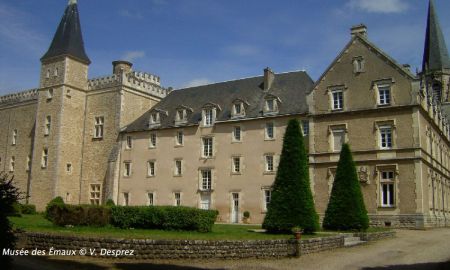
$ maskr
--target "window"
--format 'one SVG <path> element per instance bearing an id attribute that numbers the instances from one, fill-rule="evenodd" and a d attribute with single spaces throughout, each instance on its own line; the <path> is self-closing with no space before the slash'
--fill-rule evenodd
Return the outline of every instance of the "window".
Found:
<path id="1" fill-rule="evenodd" d="M 432 86 L 433 93 L 432 93 L 434 104 L 439 104 L 441 103 L 442 89 L 441 84 L 438 82 L 434 82 Z"/>
<path id="2" fill-rule="evenodd" d="M 390 86 L 391 85 L 379 85 L 378 87 L 379 101 L 378 99 L 379 105 L 389 105 L 391 101 Z"/>
<path id="3" fill-rule="evenodd" d="M 241 141 L 241 127 L 239 126 L 235 126 L 233 130 L 233 141 L 237 142 Z"/>
<path id="4" fill-rule="evenodd" d="M 265 135 L 266 139 L 270 139 L 268 140 L 274 139 L 275 135 L 274 137 L 274 124 L 271 122 L 267 123 L 266 122 L 265 131 Z"/>
<path id="5" fill-rule="evenodd" d="M 149 143 L 149 147 L 151 148 L 155 148 L 157 144 L 157 138 L 156 133 L 151 133 L 150 136 Z"/>
<path id="6" fill-rule="evenodd" d="M 132 165 L 130 161 L 125 161 L 124 164 L 124 175 L 125 177 L 129 177 L 131 174 L 131 167 Z"/>
<path id="7" fill-rule="evenodd" d="M 238 104 L 234 104 L 233 109 L 234 107 L 234 115 L 241 115 L 242 113 L 242 103 L 236 103 Z"/>
<path id="8" fill-rule="evenodd" d="M 14 172 L 15 168 L 15 158 L 13 155 L 10 160 L 10 166 L 9 170 L 10 172 Z"/>
<path id="9" fill-rule="evenodd" d="M 182 174 L 182 160 L 175 160 L 175 175 L 177 176 L 181 176 Z"/>
<path id="10" fill-rule="evenodd" d="M 53 98 L 54 90 L 51 88 L 50 87 L 47 91 L 47 100 L 51 100 Z"/>
<path id="11" fill-rule="evenodd" d="M 237 174 L 241 172 L 241 158 L 239 157 L 233 157 L 232 160 L 232 171 L 233 173 L 237 173 Z"/>
<path id="12" fill-rule="evenodd" d="M 274 156 L 272 155 L 266 155 L 265 158 L 265 171 L 268 172 L 273 172 L 274 170 Z"/>
<path id="13" fill-rule="evenodd" d="M 42 153 L 42 157 L 41 166 L 43 168 L 47 168 L 48 164 L 48 148 L 44 148 Z"/>
<path id="14" fill-rule="evenodd" d="M 104 130 L 104 117 L 100 116 L 101 117 L 95 117 L 95 131 L 94 138 L 103 138 Z"/>
<path id="15" fill-rule="evenodd" d="M 151 176 L 149 177 L 155 176 L 155 161 L 148 161 L 147 164 L 147 176 Z"/>
<path id="16" fill-rule="evenodd" d="M 55 68 L 54 72 L 54 76 L 57 77 L 59 72 L 58 68 Z"/>
<path id="17" fill-rule="evenodd" d="M 353 69 L 354 73 L 359 73 L 364 72 L 365 61 L 364 60 L 362 57 L 355 57 L 353 60 Z"/>
<path id="18" fill-rule="evenodd" d="M 186 110 L 184 109 L 178 109 L 177 112 L 176 117 L 176 121 L 183 122 L 187 120 Z"/>
<path id="19" fill-rule="evenodd" d="M 44 135 L 46 135 L 46 136 L 50 134 L 51 126 L 51 116 L 46 116 L 45 123 Z"/>
<path id="20" fill-rule="evenodd" d="M 155 112 L 151 113 L 150 117 L 149 126 L 154 126 L 160 124 L 160 113 L 158 112 Z"/>
<path id="21" fill-rule="evenodd" d="M 91 184 L 90 187 L 90 203 L 93 205 L 98 205 L 100 204 L 101 196 L 101 185 L 99 184 Z"/>
<path id="22" fill-rule="evenodd" d="M 132 147 L 132 137 L 130 136 L 126 136 L 126 149 L 131 149 Z"/>
<path id="23" fill-rule="evenodd" d="M 379 126 L 380 138 L 380 148 L 383 149 L 388 149 L 392 148 L 392 127 L 390 126 L 381 126 L 380 128 Z"/>
<path id="24" fill-rule="evenodd" d="M 205 138 L 202 138 L 203 144 L 203 157 L 205 158 L 209 158 L 213 156 L 213 138 L 209 137 Z"/>
<path id="25" fill-rule="evenodd" d="M 148 203 L 149 206 L 153 206 L 154 204 L 154 193 L 150 192 L 151 193 L 147 193 Z"/>
<path id="26" fill-rule="evenodd" d="M 382 171 L 381 174 L 381 180 L 380 182 L 381 186 L 380 185 L 381 193 L 381 206 L 384 207 L 393 207 L 394 205 L 394 200 L 395 196 L 394 189 L 394 172 L 392 171 Z"/>
<path id="27" fill-rule="evenodd" d="M 335 110 L 339 110 L 343 109 L 343 91 L 341 90 L 336 90 L 332 91 L 332 109 Z"/>
<path id="28" fill-rule="evenodd" d="M 180 206 L 181 204 L 181 193 L 177 192 L 175 192 L 174 195 L 175 202 L 175 206 Z"/>
<path id="29" fill-rule="evenodd" d="M 264 190 L 263 205 L 264 211 L 267 211 L 269 205 L 271 200 L 271 195 L 272 191 L 270 189 L 266 189 Z"/>
<path id="30" fill-rule="evenodd" d="M 183 145 L 184 141 L 184 135 L 183 131 L 178 131 L 176 135 L 176 145 L 179 145 L 177 146 Z"/>
<path id="31" fill-rule="evenodd" d="M 207 108 L 209 109 L 204 109 L 204 126 L 209 126 L 213 125 L 213 109 Z"/>
<path id="32" fill-rule="evenodd" d="M 332 130 L 333 150 L 334 151 L 341 151 L 342 145 L 343 144 L 345 143 L 345 130 L 343 129 L 334 129 L 336 130 Z"/>
<path id="33" fill-rule="evenodd" d="M 207 191 L 211 190 L 212 184 L 212 175 L 211 170 L 207 169 L 209 170 L 201 170 L 201 175 L 202 179 L 201 186 L 201 190 Z"/>
<path id="34" fill-rule="evenodd" d="M 266 102 L 266 111 L 268 112 L 272 112 L 276 111 L 276 101 L 273 99 L 267 99 Z"/>
<path id="35" fill-rule="evenodd" d="M 129 194 L 130 193 L 127 192 L 123 193 L 123 204 L 124 206 L 128 206 L 129 204 Z"/>
<path id="36" fill-rule="evenodd" d="M 17 141 L 17 133 L 18 135 L 17 129 L 14 129 L 12 135 L 12 145 L 16 145 Z"/>
<path id="37" fill-rule="evenodd" d="M 27 172 L 30 171 L 31 167 L 31 155 L 28 155 L 27 158 L 26 166 L 26 170 Z"/>
<path id="38" fill-rule="evenodd" d="M 309 121 L 307 120 L 303 120 L 302 122 L 301 120 L 302 126 L 302 130 L 303 136 L 308 136 L 309 134 Z"/>
<path id="39" fill-rule="evenodd" d="M 66 166 L 66 171 L 67 173 L 71 173 L 72 171 L 72 164 L 71 163 L 67 163 Z"/>

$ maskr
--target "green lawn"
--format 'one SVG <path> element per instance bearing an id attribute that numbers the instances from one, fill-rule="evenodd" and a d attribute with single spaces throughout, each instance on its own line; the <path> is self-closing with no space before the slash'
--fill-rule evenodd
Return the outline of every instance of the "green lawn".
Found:
<path id="1" fill-rule="evenodd" d="M 200 240 L 217 240 L 221 239 L 226 240 L 255 239 L 255 240 L 274 239 L 288 239 L 294 237 L 291 235 L 274 235 L 263 233 L 249 232 L 248 229 L 261 229 L 260 226 L 241 225 L 215 224 L 211 233 L 206 233 L 179 231 L 148 230 L 138 229 L 121 229 L 110 226 L 106 227 L 90 227 L 84 226 L 68 228 L 55 226 L 41 215 L 24 215 L 21 217 L 9 217 L 15 228 L 19 228 L 31 232 L 43 232 L 70 235 L 100 237 L 125 238 L 169 239 Z M 325 236 L 325 234 L 318 233 L 314 235 L 305 235 L 301 237 L 304 239 Z M 330 234 L 326 234 L 328 237 Z"/>

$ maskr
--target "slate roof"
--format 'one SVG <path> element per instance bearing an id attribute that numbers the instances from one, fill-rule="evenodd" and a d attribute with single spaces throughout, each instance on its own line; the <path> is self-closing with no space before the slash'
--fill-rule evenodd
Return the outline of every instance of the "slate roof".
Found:
<path id="1" fill-rule="evenodd" d="M 239 99 L 250 105 L 245 110 L 245 117 L 239 119 L 244 119 L 255 118 L 263 116 L 263 109 L 267 95 L 277 96 L 280 100 L 278 115 L 307 113 L 308 109 L 306 97 L 311 91 L 314 82 L 306 72 L 302 71 L 296 71 L 284 73 L 276 74 L 271 88 L 267 91 L 263 90 L 264 76 L 254 77 L 189 88 L 174 90 L 154 107 L 125 128 L 126 132 L 149 130 L 149 121 L 151 113 L 156 110 L 161 110 L 167 112 L 167 117 L 164 113 L 160 113 L 161 123 L 156 129 L 167 128 L 174 127 L 176 111 L 181 105 L 192 109 L 192 113 L 188 114 L 187 125 L 196 125 L 201 121 L 202 109 L 206 104 L 211 103 L 218 105 L 221 109 L 217 111 L 216 122 L 230 120 L 233 101 Z"/>
<path id="2" fill-rule="evenodd" d="M 424 51 L 422 69 L 422 71 L 433 71 L 445 69 L 450 69 L 450 61 L 445 41 L 443 35 L 434 6 L 434 1 L 430 0 L 428 13 L 426 33 Z"/>
<path id="3" fill-rule="evenodd" d="M 45 54 L 41 59 L 41 61 L 57 56 L 68 55 L 88 64 L 91 62 L 85 51 L 81 28 L 80 24 L 78 8 L 77 7 L 76 1 L 70 1 L 67 7 L 48 50 Z"/>

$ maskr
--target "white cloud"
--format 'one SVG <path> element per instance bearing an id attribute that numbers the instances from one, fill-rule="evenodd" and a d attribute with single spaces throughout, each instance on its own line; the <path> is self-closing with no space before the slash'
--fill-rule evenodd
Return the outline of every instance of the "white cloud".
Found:
<path id="1" fill-rule="evenodd" d="M 144 51 L 127 51 L 122 57 L 122 59 L 127 61 L 132 62 L 137 59 L 144 58 L 146 54 Z"/>
<path id="2" fill-rule="evenodd" d="M 351 8 L 363 10 L 367 12 L 376 13 L 399 13 L 407 10 L 409 7 L 405 0 L 351 0 L 346 4 Z"/>
<path id="3" fill-rule="evenodd" d="M 188 87 L 192 87 L 204 85 L 212 83 L 209 79 L 203 78 L 197 78 L 199 79 L 194 79 L 185 84 L 183 87 L 187 88 Z"/>

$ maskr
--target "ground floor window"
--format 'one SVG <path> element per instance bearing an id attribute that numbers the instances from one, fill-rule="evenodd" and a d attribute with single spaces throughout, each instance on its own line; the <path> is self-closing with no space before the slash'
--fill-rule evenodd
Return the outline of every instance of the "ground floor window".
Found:
<path id="1" fill-rule="evenodd" d="M 395 204 L 395 191 L 394 176 L 394 172 L 392 171 L 382 171 L 381 174 L 380 188 L 381 192 L 380 191 L 381 197 L 381 206 L 384 207 L 393 207 Z"/>
<path id="2" fill-rule="evenodd" d="M 175 194 L 174 192 L 175 206 L 180 206 L 181 204 L 181 193 L 177 192 Z"/>
<path id="3" fill-rule="evenodd" d="M 99 184 L 91 184 L 90 187 L 90 203 L 93 205 L 98 205 L 100 204 L 101 194 L 101 185 Z"/>
<path id="4" fill-rule="evenodd" d="M 147 194 L 148 196 L 148 204 L 149 206 L 153 206 L 154 204 L 154 193 L 149 193 Z"/>

